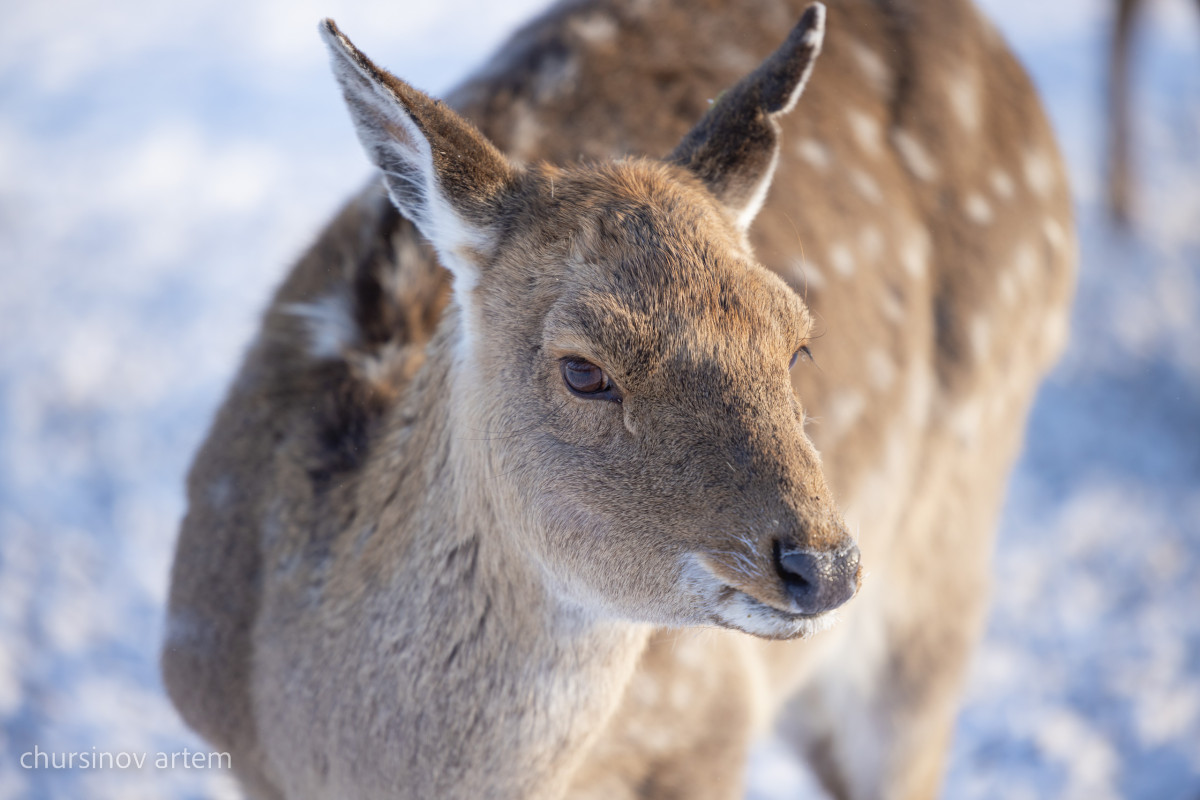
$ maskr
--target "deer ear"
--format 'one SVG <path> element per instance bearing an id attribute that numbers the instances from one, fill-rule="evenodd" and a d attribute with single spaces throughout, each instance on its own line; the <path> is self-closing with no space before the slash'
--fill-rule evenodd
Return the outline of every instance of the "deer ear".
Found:
<path id="1" fill-rule="evenodd" d="M 778 160 L 780 126 L 776 118 L 791 111 L 802 93 L 822 44 L 825 21 L 825 6 L 817 3 L 809 6 L 784 43 L 753 72 L 719 97 L 712 108 L 684 138 L 667 159 L 695 173 L 732 213 L 739 228 L 746 231 L 763 204 Z"/>
<path id="2" fill-rule="evenodd" d="M 332 65 L 362 144 L 370 160 L 382 170 L 389 196 L 403 215 L 412 221 L 434 246 L 443 265 L 455 275 L 455 293 L 461 301 L 477 280 L 480 257 L 490 250 L 499 202 L 514 178 L 515 170 L 501 153 L 469 123 L 446 106 L 377 67 L 343 35 L 332 20 L 325 19 L 319 29 L 330 50 Z"/>

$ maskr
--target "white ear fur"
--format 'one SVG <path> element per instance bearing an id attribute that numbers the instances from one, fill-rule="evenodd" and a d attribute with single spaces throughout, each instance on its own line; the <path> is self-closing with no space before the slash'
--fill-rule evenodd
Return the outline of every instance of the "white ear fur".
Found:
<path id="1" fill-rule="evenodd" d="M 330 51 L 333 71 L 341 87 L 361 144 L 372 162 L 383 171 L 389 197 L 403 215 L 413 222 L 434 247 L 441 262 L 453 275 L 455 300 L 465 309 L 479 276 L 478 258 L 492 246 L 493 238 L 485 227 L 471 222 L 459 211 L 439 181 L 430 140 L 386 76 L 341 33 L 330 19 L 320 25 L 320 32 Z M 464 324 L 469 324 L 470 314 L 464 314 Z"/>
<path id="2" fill-rule="evenodd" d="M 800 40 L 800 47 L 809 53 L 807 61 L 788 98 L 782 106 L 772 112 L 772 116 L 778 116 L 790 113 L 794 109 L 812 74 L 813 68 L 822 48 L 825 31 L 826 9 L 822 3 L 817 2 L 810 6 L 812 17 L 808 28 L 804 32 Z"/>

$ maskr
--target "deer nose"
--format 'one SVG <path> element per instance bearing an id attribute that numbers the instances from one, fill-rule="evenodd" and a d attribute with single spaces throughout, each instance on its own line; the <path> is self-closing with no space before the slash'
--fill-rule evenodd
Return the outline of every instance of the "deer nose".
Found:
<path id="1" fill-rule="evenodd" d="M 860 558 L 858 546 L 852 542 L 836 551 L 826 551 L 799 549 L 788 549 L 777 543 L 775 549 L 776 567 L 799 613 L 816 614 L 836 608 L 851 598 L 857 590 Z"/>

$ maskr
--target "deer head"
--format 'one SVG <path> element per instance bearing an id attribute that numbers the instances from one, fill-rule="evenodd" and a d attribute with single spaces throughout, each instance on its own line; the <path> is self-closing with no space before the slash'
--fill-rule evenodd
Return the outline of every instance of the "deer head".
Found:
<path id="1" fill-rule="evenodd" d="M 824 8 L 814 4 L 775 54 L 720 99 L 665 161 L 634 159 L 592 166 L 518 168 L 455 112 L 373 65 L 328 19 L 321 28 L 361 142 L 382 173 L 391 199 L 430 241 L 453 276 L 454 299 L 443 327 L 449 363 L 451 416 L 456 448 L 467 463 L 455 477 L 491 510 L 499 536 L 534 561 L 557 596 L 600 614 L 666 625 L 717 624 L 776 639 L 809 634 L 856 591 L 860 576 L 857 547 L 847 534 L 803 425 L 804 414 L 788 372 L 805 353 L 812 320 L 803 301 L 777 277 L 755 261 L 744 235 L 767 193 L 778 152 L 778 117 L 794 108 L 823 40 Z"/>

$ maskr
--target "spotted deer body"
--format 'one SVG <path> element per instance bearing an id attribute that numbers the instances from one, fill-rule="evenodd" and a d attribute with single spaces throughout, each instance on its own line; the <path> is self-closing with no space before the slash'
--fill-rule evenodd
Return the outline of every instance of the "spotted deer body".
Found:
<path id="1" fill-rule="evenodd" d="M 823 52 L 808 85 L 825 15 L 796 3 L 610 2 L 562 4 L 526 28 L 442 106 L 380 71 L 330 25 L 323 29 L 363 145 L 385 175 L 344 208 L 282 285 L 193 469 L 174 570 L 164 676 L 179 711 L 205 738 L 230 751 L 247 790 L 260 797 L 730 798 L 740 796 L 749 744 L 775 724 L 838 798 L 935 796 L 960 681 L 984 611 L 991 528 L 1035 386 L 1063 342 L 1073 256 L 1067 188 L 1051 133 L 1026 78 L 992 28 L 966 2 L 831 3 Z"/>

